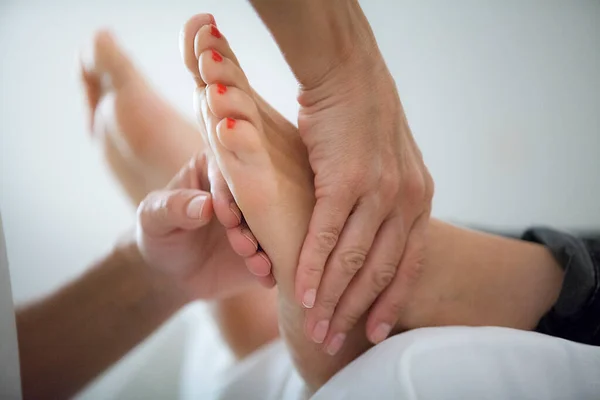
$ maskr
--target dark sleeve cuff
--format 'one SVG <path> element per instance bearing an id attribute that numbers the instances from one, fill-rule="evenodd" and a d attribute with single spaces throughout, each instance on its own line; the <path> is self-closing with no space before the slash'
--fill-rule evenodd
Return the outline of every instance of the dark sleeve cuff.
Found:
<path id="1" fill-rule="evenodd" d="M 589 240 L 579 239 L 568 234 L 545 228 L 534 228 L 524 232 L 523 240 L 539 243 L 548 248 L 565 272 L 563 286 L 556 304 L 541 320 L 536 330 L 539 332 L 586 344 L 600 345 L 600 240 Z"/>

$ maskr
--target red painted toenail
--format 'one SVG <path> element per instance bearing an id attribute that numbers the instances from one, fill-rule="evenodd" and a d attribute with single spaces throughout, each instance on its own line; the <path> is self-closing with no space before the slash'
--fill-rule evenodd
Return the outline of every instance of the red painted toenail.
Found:
<path id="1" fill-rule="evenodd" d="M 223 94 L 227 91 L 227 87 L 224 85 L 219 83 L 218 85 L 217 83 L 217 91 L 219 94 Z"/>
<path id="2" fill-rule="evenodd" d="M 227 122 L 226 122 L 228 130 L 229 129 L 233 129 L 235 127 L 236 121 L 236 120 L 231 118 L 227 118 Z"/>
<path id="3" fill-rule="evenodd" d="M 223 57 L 217 52 L 213 49 L 212 50 L 212 59 L 217 62 L 219 62 L 223 61 Z"/>
<path id="4" fill-rule="evenodd" d="M 222 35 L 218 29 L 215 25 L 211 25 L 210 31 L 211 35 L 217 38 L 221 38 L 222 36 Z"/>

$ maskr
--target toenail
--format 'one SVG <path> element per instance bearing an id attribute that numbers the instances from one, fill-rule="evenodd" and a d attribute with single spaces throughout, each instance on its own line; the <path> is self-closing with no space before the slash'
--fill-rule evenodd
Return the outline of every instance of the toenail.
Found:
<path id="1" fill-rule="evenodd" d="M 227 120 L 226 124 L 228 129 L 233 129 L 235 127 L 236 121 L 237 120 L 228 117 Z"/>
<path id="2" fill-rule="evenodd" d="M 211 25 L 210 31 L 211 35 L 217 38 L 221 38 L 222 36 L 222 35 L 218 29 L 215 25 Z"/>
<path id="3" fill-rule="evenodd" d="M 227 87 L 225 85 L 221 84 L 217 84 L 217 91 L 219 94 L 223 94 L 227 91 Z"/>
<path id="4" fill-rule="evenodd" d="M 327 334 L 327 332 L 329 328 L 329 321 L 327 320 L 322 320 L 317 323 L 314 328 L 312 338 L 314 342 L 319 343 L 323 343 L 324 340 Z"/>
<path id="5" fill-rule="evenodd" d="M 221 62 L 223 61 L 223 57 L 216 51 L 213 49 L 211 49 L 212 55 L 212 59 L 216 62 Z"/>

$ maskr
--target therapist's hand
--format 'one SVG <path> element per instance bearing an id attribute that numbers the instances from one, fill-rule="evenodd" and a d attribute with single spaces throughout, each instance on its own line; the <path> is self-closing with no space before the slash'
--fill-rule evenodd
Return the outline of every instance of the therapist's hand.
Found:
<path id="1" fill-rule="evenodd" d="M 148 264 L 173 279 L 189 300 L 221 298 L 235 293 L 241 289 L 256 283 L 257 278 L 265 287 L 273 286 L 268 259 L 258 251 L 256 239 L 244 225 L 226 229 L 213 216 L 213 207 L 211 195 L 208 191 L 208 180 L 206 172 L 206 157 L 202 155 L 191 160 L 179 173 L 164 190 L 151 192 L 139 206 L 136 238 L 141 255 Z"/>
<path id="2" fill-rule="evenodd" d="M 300 109 L 298 121 L 299 133 L 308 150 L 310 163 L 315 175 L 316 203 L 299 261 L 296 284 L 297 299 L 307 307 L 307 332 L 318 342 L 329 327 L 329 337 L 348 332 L 365 312 L 371 308 L 366 335 L 375 344 L 387 337 L 410 296 L 410 292 L 421 273 L 425 246 L 425 240 L 434 188 L 433 182 L 411 133 L 394 82 L 373 41 L 372 50 L 363 55 L 360 51 L 343 60 L 315 86 L 304 86 L 299 97 Z"/>

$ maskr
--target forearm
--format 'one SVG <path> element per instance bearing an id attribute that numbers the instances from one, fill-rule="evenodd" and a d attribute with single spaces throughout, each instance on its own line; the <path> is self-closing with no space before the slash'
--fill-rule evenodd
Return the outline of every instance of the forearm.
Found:
<path id="1" fill-rule="evenodd" d="M 185 304 L 185 299 L 158 273 L 147 267 L 133 244 L 119 248 L 97 263 L 84 275 L 52 295 L 17 311 L 17 322 L 23 391 L 25 398 L 65 398 L 71 396 L 142 341 Z"/>
<path id="2" fill-rule="evenodd" d="M 452 226 L 433 219 L 430 224 L 426 257 L 423 267 L 423 273 L 410 297 L 411 301 L 404 312 L 399 316 L 400 320 L 393 333 L 425 326 L 458 325 L 486 325 L 503 326 L 531 330 L 555 302 L 561 287 L 563 273 L 548 251 L 542 246 L 472 231 Z M 350 332 L 341 351 L 334 357 L 327 355 L 320 347 L 304 337 L 304 311 L 294 300 L 293 283 L 295 270 L 286 271 L 281 269 L 275 271 L 280 290 L 279 311 L 281 328 L 299 371 L 312 389 L 316 389 L 326 382 L 330 377 L 371 346 L 365 336 L 365 324 L 363 320 Z"/>
<path id="3" fill-rule="evenodd" d="M 303 86 L 314 87 L 331 71 L 350 58 L 357 55 L 366 56 L 378 51 L 373 34 L 357 0 L 285 0 L 249 0 L 254 8 L 270 31 L 299 82 Z"/>

